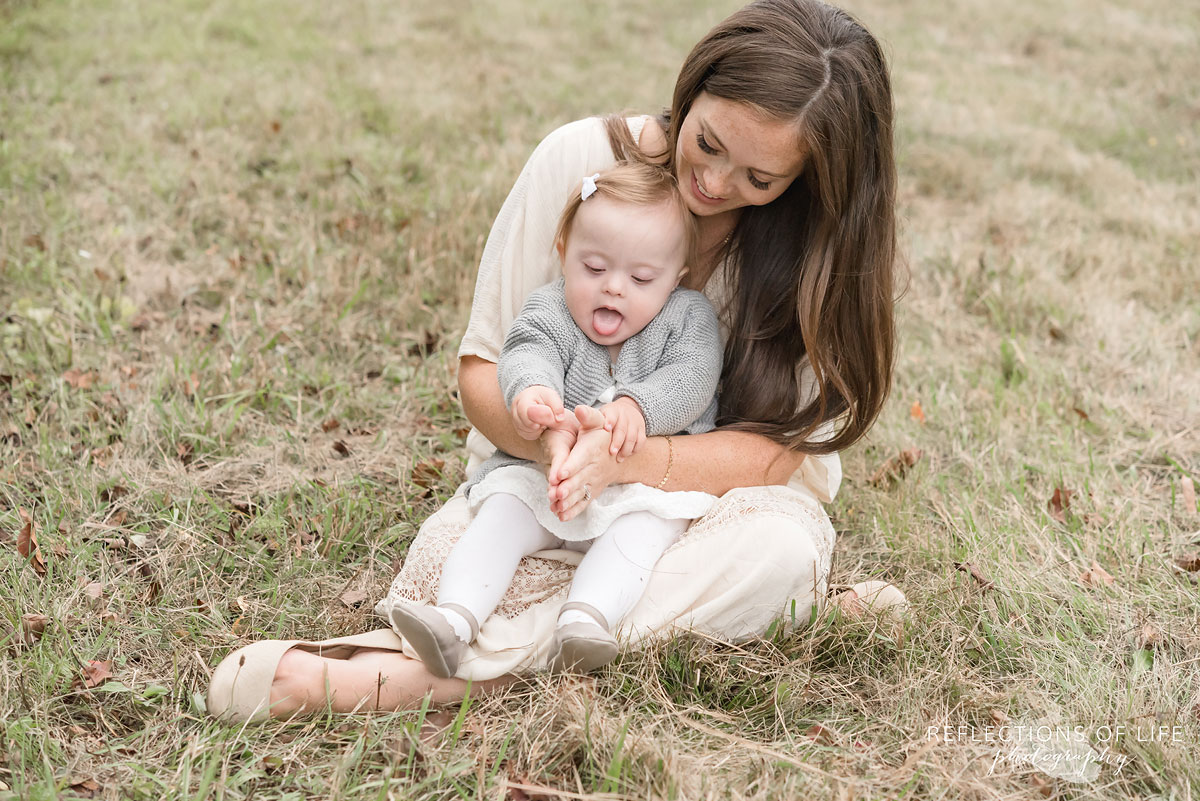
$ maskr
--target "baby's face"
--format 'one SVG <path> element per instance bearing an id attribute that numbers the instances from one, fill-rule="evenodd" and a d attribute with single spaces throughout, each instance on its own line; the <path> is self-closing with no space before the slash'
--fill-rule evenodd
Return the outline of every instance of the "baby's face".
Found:
<path id="1" fill-rule="evenodd" d="M 661 309 L 685 272 L 685 232 L 677 211 L 667 202 L 653 206 L 631 205 L 597 195 L 583 202 L 578 210 L 562 257 L 566 302 L 576 324 L 595 343 L 608 346 L 617 345 L 642 330 Z"/>

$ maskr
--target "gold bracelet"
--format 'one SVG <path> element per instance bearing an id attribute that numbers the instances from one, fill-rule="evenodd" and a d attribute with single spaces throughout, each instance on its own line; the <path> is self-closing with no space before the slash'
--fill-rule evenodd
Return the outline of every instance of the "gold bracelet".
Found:
<path id="1" fill-rule="evenodd" d="M 668 444 L 669 451 L 668 464 L 664 475 L 660 482 L 656 485 L 656 489 L 662 489 L 667 482 L 670 476 L 673 463 L 673 447 L 672 436 L 668 435 L 665 438 Z"/>

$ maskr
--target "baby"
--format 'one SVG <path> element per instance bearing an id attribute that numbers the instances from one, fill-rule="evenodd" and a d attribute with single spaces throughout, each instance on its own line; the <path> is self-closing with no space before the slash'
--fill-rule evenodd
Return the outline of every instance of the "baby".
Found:
<path id="1" fill-rule="evenodd" d="M 585 178 L 561 214 L 555 244 L 562 266 L 562 278 L 532 293 L 507 334 L 498 364 L 499 381 L 519 435 L 525 438 L 564 437 L 572 443 L 581 423 L 599 410 L 612 436 L 611 450 L 619 459 L 636 452 L 647 436 L 668 436 L 679 433 L 702 433 L 715 427 L 721 348 L 716 314 L 701 292 L 677 288 L 696 249 L 696 226 L 669 171 L 630 162 Z M 453 677 L 483 621 L 492 613 L 514 577 L 520 559 L 541 550 L 560 548 L 584 551 L 557 622 L 549 663 L 552 670 L 592 670 L 614 659 L 618 649 L 612 631 L 642 595 L 657 560 L 716 499 L 705 492 L 663 492 L 670 469 L 656 488 L 636 483 L 611 486 L 590 500 L 583 513 L 566 522 L 551 510 L 544 468 L 498 451 L 466 483 L 473 519 L 444 564 L 436 606 L 395 605 L 390 612 L 393 625 L 436 676 Z"/>

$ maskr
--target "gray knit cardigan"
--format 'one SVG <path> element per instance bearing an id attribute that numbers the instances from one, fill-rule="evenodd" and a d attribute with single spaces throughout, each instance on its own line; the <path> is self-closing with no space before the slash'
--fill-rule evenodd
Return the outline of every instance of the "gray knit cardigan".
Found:
<path id="1" fill-rule="evenodd" d="M 568 413 L 579 404 L 593 406 L 608 387 L 615 386 L 614 400 L 625 395 L 636 401 L 644 413 L 648 436 L 706 432 L 714 429 L 717 413 L 716 391 L 721 369 L 721 347 L 717 317 L 708 299 L 698 291 L 676 288 L 660 311 L 645 328 L 624 342 L 614 366 L 607 347 L 591 341 L 576 325 L 566 304 L 562 277 L 532 292 L 507 333 L 498 361 L 498 378 L 508 408 L 517 394 L 534 385 L 548 386 L 558 392 Z M 481 465 L 466 485 L 468 491 L 492 470 L 504 465 L 529 463 L 499 450 Z"/>

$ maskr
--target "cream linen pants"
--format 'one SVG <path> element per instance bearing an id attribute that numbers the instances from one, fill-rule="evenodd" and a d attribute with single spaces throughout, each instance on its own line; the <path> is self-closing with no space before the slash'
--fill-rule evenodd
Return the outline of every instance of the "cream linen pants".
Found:
<path id="1" fill-rule="evenodd" d="M 644 640 L 671 636 L 673 631 L 690 629 L 731 642 L 762 634 L 776 618 L 802 625 L 808 622 L 813 605 L 821 605 L 825 594 L 835 533 L 819 501 L 802 485 L 785 486 L 739 488 L 724 494 L 706 516 L 695 521 L 656 564 L 641 598 L 614 632 L 625 646 L 635 647 Z M 559 607 L 566 601 L 574 569 L 583 555 L 574 550 L 548 550 L 523 558 L 512 583 L 492 615 L 481 622 L 479 635 L 460 664 L 458 678 L 478 680 L 545 669 L 551 650 Z M 374 607 L 384 619 L 395 602 L 433 604 L 438 596 L 441 570 L 452 548 L 471 522 L 467 499 L 461 491 L 422 525 L 387 596 Z M 416 654 L 405 642 L 404 653 L 415 658 Z"/>

